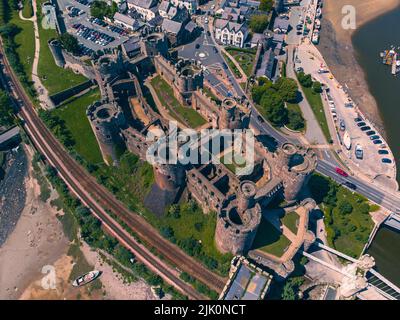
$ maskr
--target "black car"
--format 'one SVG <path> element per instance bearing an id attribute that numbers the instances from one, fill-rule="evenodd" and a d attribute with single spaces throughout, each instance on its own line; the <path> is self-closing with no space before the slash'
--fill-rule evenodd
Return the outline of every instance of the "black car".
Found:
<path id="1" fill-rule="evenodd" d="M 259 115 L 258 114 L 257 119 L 262 123 L 264 123 L 265 122 L 263 118 Z"/>
<path id="2" fill-rule="evenodd" d="M 386 150 L 378 150 L 378 154 L 383 155 L 387 155 L 390 153 Z"/>
<path id="3" fill-rule="evenodd" d="M 392 160 L 387 158 L 383 158 L 381 161 L 383 162 L 381 163 L 386 163 L 391 164 L 392 162 Z"/>
<path id="4" fill-rule="evenodd" d="M 371 137 L 370 135 L 370 140 L 375 140 L 379 139 L 379 135 L 372 135 Z"/>
<path id="5" fill-rule="evenodd" d="M 373 140 L 373 143 L 377 145 L 382 144 L 382 141 L 380 140 Z"/>
<path id="6" fill-rule="evenodd" d="M 367 124 L 364 122 L 358 122 L 357 125 L 359 127 L 365 126 Z"/>
<path id="7" fill-rule="evenodd" d="M 348 181 L 347 181 L 343 183 L 345 184 L 344 185 L 353 190 L 356 190 L 357 188 L 358 187 L 354 184 Z"/>
<path id="8" fill-rule="evenodd" d="M 371 129 L 371 127 L 367 126 L 362 127 L 360 128 L 362 132 L 363 131 L 367 131 Z"/>
<path id="9" fill-rule="evenodd" d="M 366 133 L 367 136 L 371 136 L 376 134 L 376 132 L 372 130 L 368 131 Z"/>
<path id="10" fill-rule="evenodd" d="M 213 47 L 213 49 L 214 53 L 218 53 L 218 51 L 216 47 Z"/>
<path id="11" fill-rule="evenodd" d="M 207 31 L 207 36 L 211 36 L 211 35 L 210 31 Z"/>
<path id="12" fill-rule="evenodd" d="M 195 47 L 197 49 L 199 49 L 200 48 L 200 44 L 196 44 Z"/>

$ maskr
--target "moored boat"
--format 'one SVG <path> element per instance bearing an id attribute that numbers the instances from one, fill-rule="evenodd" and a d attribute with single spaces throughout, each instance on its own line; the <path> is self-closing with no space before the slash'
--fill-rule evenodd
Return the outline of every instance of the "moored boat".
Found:
<path id="1" fill-rule="evenodd" d="M 95 270 L 94 270 L 82 275 L 75 279 L 72 283 L 73 286 L 78 287 L 85 285 L 93 281 L 98 278 L 101 274 L 101 271 Z"/>

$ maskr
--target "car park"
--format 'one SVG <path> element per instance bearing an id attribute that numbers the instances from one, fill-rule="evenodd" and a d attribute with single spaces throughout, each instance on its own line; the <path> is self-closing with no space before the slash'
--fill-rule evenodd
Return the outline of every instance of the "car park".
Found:
<path id="1" fill-rule="evenodd" d="M 367 124 L 364 122 L 358 122 L 357 125 L 359 127 L 365 126 Z"/>
<path id="2" fill-rule="evenodd" d="M 384 158 L 380 161 L 383 163 L 391 164 L 392 162 L 392 160 L 387 158 Z"/>
<path id="3" fill-rule="evenodd" d="M 368 131 L 366 133 L 367 136 L 371 136 L 376 134 L 376 132 L 372 130 Z"/>
<path id="4" fill-rule="evenodd" d="M 367 131 L 371 129 L 371 127 L 367 126 L 362 127 L 360 128 L 362 132 L 363 131 Z"/>
<path id="5" fill-rule="evenodd" d="M 373 140 L 373 143 L 377 145 L 383 144 L 382 143 L 382 141 L 380 140 Z"/>
<path id="6" fill-rule="evenodd" d="M 378 154 L 383 155 L 388 155 L 389 153 L 389 151 L 385 150 L 378 150 Z"/>

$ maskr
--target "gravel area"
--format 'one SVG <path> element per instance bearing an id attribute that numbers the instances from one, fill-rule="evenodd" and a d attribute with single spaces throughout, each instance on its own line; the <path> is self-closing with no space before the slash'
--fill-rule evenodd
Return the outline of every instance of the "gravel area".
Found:
<path id="1" fill-rule="evenodd" d="M 6 240 L 9 234 L 13 231 L 25 205 L 26 196 L 25 183 L 24 181 L 27 174 L 27 157 L 22 147 L 20 147 L 16 152 L 12 151 L 8 152 L 5 165 L 5 174 L 4 179 L 0 181 L 0 246 L 2 246 Z"/>

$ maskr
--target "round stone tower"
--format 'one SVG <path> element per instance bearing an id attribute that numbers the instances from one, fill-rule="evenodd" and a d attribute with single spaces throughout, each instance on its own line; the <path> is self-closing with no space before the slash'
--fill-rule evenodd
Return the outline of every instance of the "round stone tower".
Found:
<path id="1" fill-rule="evenodd" d="M 234 99 L 230 98 L 225 98 L 227 99 L 224 99 L 221 106 L 221 110 L 219 124 L 219 128 L 222 129 L 240 129 L 243 127 L 242 123 L 243 117 L 242 113 L 239 108 L 238 109 L 237 103 Z"/>
<path id="2" fill-rule="evenodd" d="M 203 83 L 204 79 L 202 69 L 200 65 L 195 61 L 181 60 L 175 65 L 177 78 L 175 79 L 177 88 L 184 97 L 199 88 L 203 88 Z"/>
<path id="3" fill-rule="evenodd" d="M 109 103 L 110 104 L 104 104 L 97 102 L 89 106 L 87 110 L 87 115 L 99 144 L 104 159 L 108 164 L 110 155 L 113 160 L 117 158 L 114 151 L 114 146 L 120 142 L 119 131 L 125 124 L 125 118 L 121 110 L 117 105 Z"/>
<path id="4" fill-rule="evenodd" d="M 217 247 L 221 252 L 225 253 L 229 252 L 233 254 L 242 254 L 248 251 L 251 247 L 261 220 L 261 208 L 259 204 L 253 204 L 256 191 L 256 188 L 254 183 L 250 181 L 243 181 L 240 185 L 237 198 L 230 202 L 226 208 L 222 209 L 217 218 L 217 223 L 215 237 Z"/>
<path id="5" fill-rule="evenodd" d="M 256 194 L 256 185 L 251 181 L 242 181 L 239 186 L 239 188 L 237 196 L 237 202 L 239 214 L 244 212 L 252 206 L 253 206 L 254 198 Z"/>
<path id="6" fill-rule="evenodd" d="M 156 182 L 160 189 L 173 191 L 183 185 L 185 181 L 185 173 L 184 169 L 181 165 L 177 164 L 155 164 L 153 167 L 154 177 Z"/>
<path id="7" fill-rule="evenodd" d="M 144 38 L 142 42 L 145 47 L 146 52 L 149 57 L 154 57 L 158 54 L 160 54 L 165 57 L 168 55 L 168 45 L 167 40 L 164 33 L 153 33 Z"/>
<path id="8" fill-rule="evenodd" d="M 280 158 L 282 165 L 282 169 L 280 173 L 283 181 L 285 200 L 289 203 L 296 201 L 298 195 L 302 188 L 307 182 L 310 175 L 315 169 L 317 165 L 317 159 L 315 153 L 311 149 L 307 150 L 297 147 L 294 144 L 286 143 L 281 146 Z"/>
<path id="9" fill-rule="evenodd" d="M 62 48 L 60 42 L 56 39 L 51 39 L 50 41 L 49 39 L 48 45 L 55 61 L 56 65 L 59 67 L 64 68 L 65 64 L 66 63 L 63 55 Z"/>

